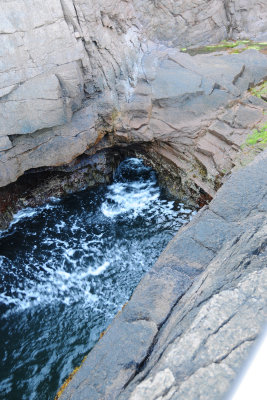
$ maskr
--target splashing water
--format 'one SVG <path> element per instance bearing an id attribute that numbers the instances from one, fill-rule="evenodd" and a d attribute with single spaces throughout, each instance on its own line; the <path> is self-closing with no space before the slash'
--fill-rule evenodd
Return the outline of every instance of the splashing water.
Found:
<path id="1" fill-rule="evenodd" d="M 145 272 L 151 267 L 163 249 L 182 224 L 189 221 L 195 211 L 184 207 L 183 203 L 168 201 L 158 186 L 155 173 L 138 159 L 128 159 L 119 166 L 112 185 L 83 191 L 61 200 L 52 199 L 50 203 L 44 207 L 24 210 L 17 214 L 10 228 L 0 236 L 0 334 L 2 345 L 0 351 L 0 398 L 6 400 L 53 399 L 55 393 L 64 380 L 94 345 L 102 332 L 127 300 Z"/>

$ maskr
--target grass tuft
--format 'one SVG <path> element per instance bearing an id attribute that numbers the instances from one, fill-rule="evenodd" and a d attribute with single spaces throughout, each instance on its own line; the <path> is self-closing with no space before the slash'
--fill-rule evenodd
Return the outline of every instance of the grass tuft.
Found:
<path id="1" fill-rule="evenodd" d="M 262 51 L 267 51 L 267 42 L 254 42 L 250 40 L 245 40 L 229 41 L 225 40 L 217 44 L 213 44 L 196 48 L 185 48 L 179 49 L 183 52 L 188 53 L 191 55 L 212 53 L 218 51 L 227 51 L 231 54 L 237 54 L 241 53 L 246 50 L 251 49 Z"/>
<path id="2" fill-rule="evenodd" d="M 266 81 L 262 83 L 262 84 L 251 89 L 250 90 L 252 95 L 253 95 L 259 98 L 267 99 L 267 81 Z"/>
<path id="3" fill-rule="evenodd" d="M 267 143 L 267 121 L 263 126 L 253 130 L 251 134 L 247 137 L 245 144 L 247 146 L 254 146 L 258 144 L 259 145 L 266 145 Z"/>

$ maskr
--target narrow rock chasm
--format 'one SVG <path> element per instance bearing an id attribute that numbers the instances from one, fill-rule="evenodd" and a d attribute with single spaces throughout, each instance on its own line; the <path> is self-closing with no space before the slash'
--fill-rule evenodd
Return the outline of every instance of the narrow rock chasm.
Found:
<path id="1" fill-rule="evenodd" d="M 27 207 L 43 206 L 52 197 L 61 197 L 88 187 L 94 187 L 112 182 L 115 170 L 122 161 L 130 157 L 137 157 L 142 159 L 146 165 L 151 166 L 157 172 L 160 186 L 166 190 L 169 196 L 174 198 L 178 198 L 188 204 L 201 207 L 209 202 L 211 197 L 200 188 L 193 182 L 186 179 L 186 174 L 169 159 L 158 154 L 158 147 L 147 143 L 141 144 L 137 144 L 111 147 L 100 151 L 91 156 L 86 154 L 80 156 L 68 165 L 64 165 L 59 167 L 44 167 L 26 171 L 16 182 L 0 188 L 1 200 L 0 229 L 6 229 L 12 220 L 13 214 Z"/>
<path id="2" fill-rule="evenodd" d="M 115 170 L 111 184 L 104 174 L 96 175 L 96 169 L 90 170 L 90 177 L 97 177 L 93 187 L 79 187 L 80 191 L 70 194 L 65 189 L 64 198 L 51 196 L 52 192 L 48 192 L 45 198 L 43 188 L 48 187 L 59 194 L 66 176 L 50 171 L 29 173 L 31 181 L 27 181 L 30 195 L 39 194 L 41 198 L 35 197 L 41 204 L 22 209 L 15 214 L 10 226 L 0 234 L 0 264 L 1 272 L 0 285 L 1 335 L 4 344 L 2 348 L 4 354 L 1 366 L 0 388 L 6 399 L 23 398 L 23 396 L 53 398 L 59 386 L 95 345 L 114 317 L 128 300 L 142 277 L 151 267 L 169 241 L 181 226 L 188 222 L 196 212 L 193 208 L 166 194 L 166 190 L 159 187 L 155 171 L 140 159 L 131 157 L 128 153 Z M 46 375 L 36 374 L 36 370 L 46 370 Z M 60 181 L 61 186 L 53 187 L 52 183 Z M 88 164 L 83 157 L 79 166 Z M 86 185 L 86 180 L 79 180 L 78 184 Z M 76 175 L 72 178 L 75 185 L 77 181 Z M 117 148 L 111 157 L 119 153 Z"/>
<path id="3" fill-rule="evenodd" d="M 64 380 L 99 338 L 99 328 L 88 334 L 88 320 L 94 320 L 93 303 L 96 311 L 101 302 L 88 282 L 94 284 L 107 280 L 112 293 L 123 270 L 112 275 L 118 256 L 105 232 L 116 237 L 124 244 L 117 200 L 125 211 L 130 236 L 138 235 L 131 252 L 120 253 L 127 263 L 137 260 L 138 272 L 153 264 L 140 281 L 129 301 L 91 351 L 79 370 L 75 369 L 58 395 L 61 399 L 120 400 L 157 400 L 224 399 L 267 320 L 266 303 L 266 209 L 267 37 L 267 0 L 195 0 L 191 2 L 180 0 L 58 0 L 36 1 L 2 0 L 0 22 L 0 223 L 2 246 L 1 254 L 2 318 L 9 307 L 23 309 L 21 320 L 9 316 L 2 341 L 13 354 L 1 352 L 2 368 L 1 392 L 5 398 L 52 398 Z M 142 158 L 146 183 L 141 179 L 118 182 L 116 172 L 130 156 L 137 170 Z M 163 241 L 160 228 L 153 246 L 138 259 L 139 250 L 147 242 L 140 225 L 145 224 L 152 235 L 157 224 L 153 219 L 163 220 L 167 235 Z M 32 351 L 34 329 L 25 329 L 36 316 L 44 344 Z M 81 338 L 67 337 L 62 326 L 72 333 L 72 316 L 80 316 Z M 62 341 L 74 355 L 72 363 L 50 345 Z M 168 224 L 178 210 L 179 232 L 170 240 Z M 141 221 L 137 210 L 132 210 L 129 192 L 135 205 L 143 204 L 147 219 Z M 114 257 L 105 263 L 100 243 L 102 238 Z M 185 218 L 196 206 L 201 209 L 188 224 L 180 227 Z M 15 343 L 23 342 L 20 353 L 9 344 L 9 326 Z M 97 218 L 101 214 L 110 230 L 99 231 Z M 58 319 L 48 310 L 55 299 L 57 303 Z M 92 253 L 88 255 L 85 242 L 89 234 Z M 154 185 L 155 176 L 150 167 L 157 173 L 159 187 Z M 113 300 L 104 304 L 107 310 L 112 309 Z M 25 357 L 25 363 L 16 359 L 18 353 Z M 49 397 L 45 392 L 46 385 L 52 388 Z M 85 206 L 89 198 L 93 213 Z M 150 209 L 152 202 L 157 210 L 154 214 Z M 35 388 L 26 387 L 30 380 Z M 130 287 L 124 276 L 124 287 Z M 85 349 L 81 343 L 92 343 Z M 51 265 L 45 262 L 52 255 Z M 122 306 L 123 299 L 112 315 Z"/>

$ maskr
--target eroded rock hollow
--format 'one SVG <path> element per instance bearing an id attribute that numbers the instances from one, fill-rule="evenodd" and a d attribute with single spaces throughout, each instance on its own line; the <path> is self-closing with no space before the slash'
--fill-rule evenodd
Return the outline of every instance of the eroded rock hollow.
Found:
<path id="1" fill-rule="evenodd" d="M 242 146 L 251 131 L 266 122 L 266 98 L 254 96 L 249 90 L 267 79 L 267 5 L 266 0 L 185 1 L 137 0 L 79 0 L 19 1 L 2 0 L 0 23 L 0 188 L 1 228 L 6 227 L 14 211 L 22 207 L 40 204 L 49 197 L 110 180 L 115 166 L 128 155 L 140 156 L 158 172 L 161 182 L 174 194 L 185 200 L 202 205 L 215 197 L 214 203 L 167 250 L 168 262 L 162 270 L 160 260 L 152 272 L 151 286 L 141 283 L 134 296 L 139 296 L 138 305 L 130 305 L 91 354 L 86 366 L 62 398 L 86 398 L 89 389 L 92 399 L 130 399 L 220 398 L 226 389 L 208 378 L 206 387 L 197 384 L 208 376 L 223 376 L 227 388 L 241 364 L 248 347 L 255 339 L 265 318 L 266 304 L 260 290 L 264 272 L 260 267 L 266 259 L 263 221 L 266 216 L 266 158 L 230 180 L 226 189 L 222 188 L 217 201 L 215 194 L 234 167 L 240 164 Z M 253 295 L 258 301 L 259 319 L 250 333 L 245 330 L 244 301 Z M 216 335 L 229 327 L 222 340 L 225 349 L 216 352 L 210 343 L 213 339 L 203 321 L 205 317 Z M 94 365 L 104 354 L 105 359 L 105 382 L 91 372 Z M 125 332 L 135 337 L 131 351 L 123 358 L 122 353 L 127 345 Z M 227 334 L 238 329 L 243 332 L 226 349 Z M 111 344 L 116 347 L 119 339 L 121 350 L 112 359 L 108 349 Z M 237 310 L 230 312 L 227 308 L 231 297 Z M 190 340 L 195 334 L 199 341 L 194 349 Z M 257 190 L 262 196 L 258 199 L 248 197 Z M 237 242 L 247 243 L 241 255 Z M 156 298 L 162 294 L 167 298 L 158 305 Z M 164 378 L 164 384 L 159 391 L 157 382 Z M 221 276 L 223 268 L 227 268 L 227 279 Z M 223 316 L 215 310 L 227 307 Z M 252 281 L 257 294 L 250 294 Z M 261 262 L 253 258 L 255 254 L 262 256 Z M 181 349 L 185 347 L 190 349 L 186 356 Z M 261 245 L 257 247 L 254 242 L 258 236 Z M 194 287 L 182 298 L 194 281 Z M 214 395 L 205 395 L 213 387 Z M 216 318 L 208 313 L 209 305 Z M 255 210 L 252 204 L 254 200 L 259 207 Z M 145 305 L 146 291 L 150 300 Z M 258 213 L 265 217 L 258 222 Z M 184 239 L 187 245 L 179 248 Z M 251 235 L 246 229 L 251 224 Z M 247 256 L 250 267 L 245 267 Z M 166 325 L 167 318 L 174 322 Z M 236 312 L 240 318 L 235 322 Z"/>

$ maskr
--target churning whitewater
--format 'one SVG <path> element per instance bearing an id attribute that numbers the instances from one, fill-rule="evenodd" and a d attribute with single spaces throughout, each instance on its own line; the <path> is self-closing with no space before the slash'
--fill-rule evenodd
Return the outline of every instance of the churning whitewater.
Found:
<path id="1" fill-rule="evenodd" d="M 73 194 L 62 200 L 51 199 L 50 203 L 43 207 L 24 210 L 17 214 L 10 228 L 0 236 L 0 298 L 1 320 L 0 330 L 1 340 L 1 372 L 0 395 L 2 399 L 12 400 L 19 399 L 53 399 L 57 389 L 69 374 L 81 361 L 98 339 L 100 334 L 127 300 L 145 272 L 150 268 L 166 245 L 182 224 L 189 221 L 194 211 L 185 207 L 182 203 L 170 201 L 158 186 L 155 172 L 140 160 L 131 158 L 121 163 L 116 172 L 113 184 L 92 189 Z"/>

